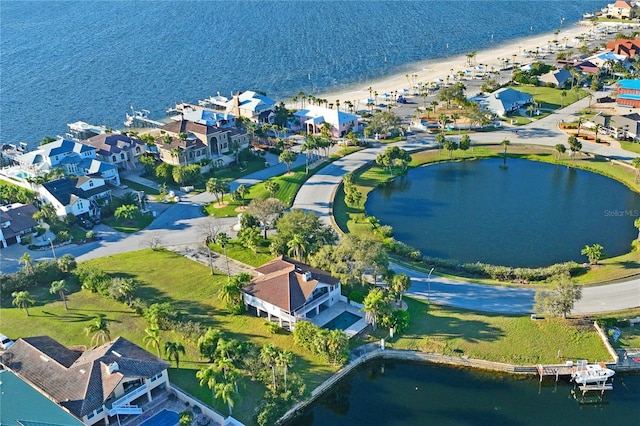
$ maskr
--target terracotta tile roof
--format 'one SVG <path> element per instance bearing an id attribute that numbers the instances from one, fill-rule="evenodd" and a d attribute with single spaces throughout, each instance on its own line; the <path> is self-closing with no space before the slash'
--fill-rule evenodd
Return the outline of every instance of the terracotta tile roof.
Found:
<path id="1" fill-rule="evenodd" d="M 332 285 L 336 285 L 339 281 L 326 272 L 286 257 L 282 256 L 256 269 L 261 275 L 252 280 L 242 291 L 291 313 L 301 307 L 312 294 L 320 282 Z"/>
<path id="2" fill-rule="evenodd" d="M 83 352 L 66 347 L 47 336 L 20 339 L 8 350 L 0 356 L 0 363 L 7 368 L 79 417 L 83 416 L 102 406 L 111 393 L 124 378 L 149 378 L 168 368 L 168 363 L 154 356 L 136 345 L 121 337 L 104 345 Z M 118 366 L 117 371 L 109 372 L 108 367 L 115 362 Z"/>

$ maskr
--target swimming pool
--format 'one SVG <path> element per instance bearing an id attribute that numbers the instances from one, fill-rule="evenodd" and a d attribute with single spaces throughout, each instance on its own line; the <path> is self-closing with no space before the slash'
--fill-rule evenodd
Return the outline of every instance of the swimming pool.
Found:
<path id="1" fill-rule="evenodd" d="M 23 171 L 22 171 L 15 173 L 14 176 L 21 179 L 27 179 L 29 176 L 29 174 Z"/>
<path id="2" fill-rule="evenodd" d="M 174 426 L 178 424 L 180 419 L 178 413 L 165 409 L 162 410 L 149 419 L 141 423 L 140 426 Z"/>
<path id="3" fill-rule="evenodd" d="M 359 320 L 361 319 L 361 317 L 348 311 L 341 312 L 341 314 L 334 318 L 321 327 L 331 330 L 339 329 L 340 330 L 344 330 L 348 328 Z"/>

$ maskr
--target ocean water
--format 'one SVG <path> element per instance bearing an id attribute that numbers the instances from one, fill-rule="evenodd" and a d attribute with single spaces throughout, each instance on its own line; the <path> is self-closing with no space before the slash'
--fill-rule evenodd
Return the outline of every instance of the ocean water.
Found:
<path id="1" fill-rule="evenodd" d="M 0 6 L 0 143 L 26 142 L 35 145 L 45 135 L 64 134 L 67 123 L 79 120 L 119 128 L 131 107 L 150 110 L 155 118 L 162 118 L 166 109 L 181 101 L 192 102 L 219 93 L 228 96 L 232 91 L 258 89 L 281 101 L 300 92 L 316 94 L 360 83 L 398 72 L 410 72 L 417 62 L 474 51 L 513 39 L 551 31 L 577 21 L 584 12 L 591 12 L 604 6 L 606 1 L 525 0 L 375 1 L 21 1 L 2 0 Z"/>

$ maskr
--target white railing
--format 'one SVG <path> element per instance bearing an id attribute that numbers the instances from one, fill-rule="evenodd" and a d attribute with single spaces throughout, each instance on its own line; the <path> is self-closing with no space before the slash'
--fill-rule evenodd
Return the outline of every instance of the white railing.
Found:
<path id="1" fill-rule="evenodd" d="M 135 415 L 142 414 L 143 410 L 136 405 L 124 404 L 126 405 L 115 406 L 108 411 L 109 416 L 120 414 L 125 415 Z"/>
<path id="2" fill-rule="evenodd" d="M 147 385 L 143 383 L 143 385 L 128 393 L 119 398 L 112 403 L 112 407 L 109 411 L 112 416 L 111 411 L 112 411 L 120 407 L 127 406 L 129 402 L 133 400 L 142 395 L 147 393 Z"/>

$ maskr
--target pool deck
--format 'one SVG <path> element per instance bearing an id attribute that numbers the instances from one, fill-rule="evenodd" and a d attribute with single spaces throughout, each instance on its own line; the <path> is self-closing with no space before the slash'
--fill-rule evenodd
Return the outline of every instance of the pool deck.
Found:
<path id="1" fill-rule="evenodd" d="M 358 308 L 341 301 L 321 312 L 315 317 L 311 319 L 313 323 L 321 327 L 341 314 L 346 311 L 358 316 L 362 318 L 357 321 L 346 329 L 341 330 L 350 338 L 362 332 L 367 326 L 366 320 L 363 313 Z"/>

